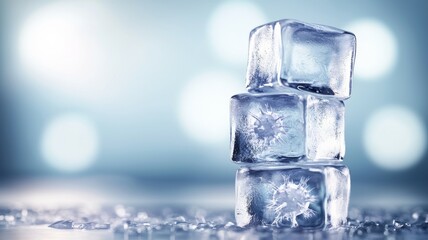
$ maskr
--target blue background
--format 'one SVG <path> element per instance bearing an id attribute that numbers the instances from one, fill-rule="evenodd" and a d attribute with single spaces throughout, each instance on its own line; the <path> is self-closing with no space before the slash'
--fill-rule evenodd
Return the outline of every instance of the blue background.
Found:
<path id="1" fill-rule="evenodd" d="M 225 72 L 237 77 L 235 82 L 242 86 L 241 92 L 245 92 L 246 57 L 239 61 L 231 62 L 215 53 L 209 33 L 209 26 L 215 12 L 229 1 L 93 1 L 91 5 L 85 1 L 23 1 L 1 0 L 0 8 L 0 178 L 5 194 L 12 193 L 17 181 L 31 186 L 33 179 L 56 179 L 72 182 L 79 178 L 80 184 L 90 186 L 85 179 L 103 179 L 94 181 L 124 182 L 123 178 L 130 179 L 132 186 L 162 184 L 166 186 L 185 186 L 197 184 L 221 185 L 232 191 L 236 166 L 230 161 L 228 139 L 204 142 L 190 136 L 180 119 L 180 103 L 184 90 L 194 77 L 207 72 Z M 285 18 L 291 18 L 343 28 L 360 19 L 376 19 L 388 27 L 395 37 L 398 51 L 395 64 L 388 72 L 372 81 L 354 77 L 352 97 L 346 101 L 346 139 L 347 149 L 345 160 L 351 171 L 354 187 L 354 199 L 381 196 L 379 202 L 398 196 L 406 200 L 405 195 L 415 196 L 407 202 L 424 202 L 428 197 L 426 189 L 428 163 L 426 150 L 417 163 L 409 168 L 393 171 L 380 167 L 373 162 L 363 146 L 364 129 L 370 117 L 385 106 L 399 105 L 414 113 L 421 120 L 426 132 L 428 119 L 427 102 L 427 80 L 428 70 L 426 66 L 428 6 L 424 1 L 345 1 L 246 1 L 263 13 L 267 22 Z M 19 48 L 21 32 L 31 18 L 39 9 L 72 4 L 75 13 L 89 9 L 100 9 L 100 15 L 82 14 L 87 19 L 93 18 L 90 37 L 96 45 L 103 45 L 104 54 L 93 59 L 108 59 L 107 64 L 101 66 L 102 77 L 71 90 L 57 78 L 53 88 L 41 77 L 33 75 L 20 60 Z M 70 173 L 57 170 L 45 161 L 40 150 L 40 141 L 46 124 L 54 118 L 68 112 L 78 113 L 91 119 L 97 130 L 99 142 L 99 150 L 92 165 L 80 171 Z M 247 21 L 238 14 L 229 20 Z M 91 53 L 81 52 L 82 62 Z M 105 90 L 106 96 L 92 97 Z M 358 71 L 358 49 L 355 69 Z M 115 76 L 105 81 L 102 76 Z M 51 180 L 39 184 L 49 185 Z M 217 130 L 228 132 L 226 127 Z M 86 36 L 75 36 L 78 40 Z"/>

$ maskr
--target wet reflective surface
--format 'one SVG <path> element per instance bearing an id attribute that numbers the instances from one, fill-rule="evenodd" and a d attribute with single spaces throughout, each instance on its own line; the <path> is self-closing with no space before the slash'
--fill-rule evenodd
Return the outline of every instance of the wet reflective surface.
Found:
<path id="1" fill-rule="evenodd" d="M 285 239 L 423 239 L 428 239 L 428 207 L 412 207 L 396 209 L 351 208 L 348 223 L 340 229 L 325 231 L 302 231 L 266 226 L 261 226 L 249 228 L 241 228 L 235 225 L 233 210 L 214 210 L 192 207 L 141 207 L 121 205 L 105 207 L 80 207 L 57 209 L 0 208 L 0 239 Z"/>

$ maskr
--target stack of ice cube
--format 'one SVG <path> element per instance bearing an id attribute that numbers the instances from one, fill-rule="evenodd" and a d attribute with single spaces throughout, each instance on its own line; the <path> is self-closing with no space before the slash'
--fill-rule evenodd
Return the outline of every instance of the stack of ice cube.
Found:
<path id="1" fill-rule="evenodd" d="M 350 190 L 350 177 L 348 168 L 342 164 L 345 152 L 344 133 L 344 100 L 350 97 L 352 76 L 356 44 L 355 36 L 351 33 L 335 28 L 321 25 L 309 24 L 293 20 L 280 20 L 254 28 L 250 34 L 248 67 L 246 78 L 246 85 L 249 93 L 234 95 L 231 100 L 231 156 L 233 161 L 242 164 L 236 175 L 236 221 L 239 226 L 264 225 L 305 229 L 322 229 L 337 228 L 346 222 Z"/>

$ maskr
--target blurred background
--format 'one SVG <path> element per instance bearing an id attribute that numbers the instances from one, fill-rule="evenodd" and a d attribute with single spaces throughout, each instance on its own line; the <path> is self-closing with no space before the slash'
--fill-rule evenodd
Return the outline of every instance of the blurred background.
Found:
<path id="1" fill-rule="evenodd" d="M 346 103 L 346 136 L 347 150 L 345 162 L 351 170 L 353 191 L 351 203 L 381 205 L 418 204 L 427 202 L 428 163 L 427 156 L 428 89 L 426 60 L 428 36 L 426 25 L 428 4 L 423 1 L 288 1 L 146 1 L 95 1 L 1 0 L 0 8 L 0 203 L 53 204 L 80 202 L 134 201 L 139 203 L 168 201 L 233 207 L 235 165 L 229 160 L 229 97 L 244 91 L 248 38 L 250 29 L 267 22 L 287 18 L 333 26 L 354 32 L 358 42 L 352 97 Z"/>

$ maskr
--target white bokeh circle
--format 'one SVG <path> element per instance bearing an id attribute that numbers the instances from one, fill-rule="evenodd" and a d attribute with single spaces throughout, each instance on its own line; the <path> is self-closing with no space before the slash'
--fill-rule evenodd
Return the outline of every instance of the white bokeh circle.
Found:
<path id="1" fill-rule="evenodd" d="M 44 84 L 64 88 L 69 88 L 70 90 L 81 89 L 95 83 L 98 76 L 97 74 L 103 66 L 103 52 L 100 44 L 96 44 L 100 40 L 93 28 L 99 21 L 101 11 L 96 12 L 94 8 L 84 8 L 78 4 L 62 2 L 59 2 L 42 7 L 29 16 L 23 24 L 19 37 L 18 43 L 20 59 L 26 71 L 33 75 Z"/>
<path id="2" fill-rule="evenodd" d="M 426 132 L 423 122 L 413 112 L 406 108 L 398 106 L 391 106 L 382 109 L 370 117 L 365 127 L 364 134 L 364 147 L 370 158 L 375 164 L 384 169 L 393 170 L 403 170 L 415 165 L 422 157 L 426 149 Z"/>
<path id="3" fill-rule="evenodd" d="M 229 134 L 229 104 L 231 96 L 242 91 L 242 80 L 232 74 L 220 72 L 208 72 L 196 76 L 189 81 L 182 91 L 179 100 L 179 119 L 182 126 L 185 131 L 190 137 L 199 142 L 209 144 L 227 141 Z"/>
<path id="4" fill-rule="evenodd" d="M 31 87 L 35 86 L 50 90 L 64 96 L 97 104 L 116 103 L 118 99 L 124 99 L 122 93 L 135 77 L 136 70 L 141 71 L 141 63 L 144 58 L 144 39 L 141 33 L 133 28 L 126 19 L 117 14 L 109 8 L 107 3 L 100 1 L 89 1 L 78 0 L 74 1 L 52 1 L 36 9 L 23 21 L 17 34 L 17 64 L 23 75 L 25 80 L 29 82 Z"/>
<path id="5" fill-rule="evenodd" d="M 357 39 L 357 46 L 355 68 L 355 75 L 358 79 L 369 80 L 376 80 L 380 78 L 391 71 L 397 61 L 398 47 L 396 38 L 388 26 L 381 22 L 375 19 L 359 19 L 348 25 L 345 29 L 355 34 Z"/>
<path id="6" fill-rule="evenodd" d="M 249 34 L 252 29 L 266 22 L 266 18 L 265 16 L 258 6 L 250 2 L 238 1 L 230 1 L 222 3 L 213 13 L 207 29 L 210 42 L 216 55 L 223 60 L 228 63 L 245 66 L 245 62 L 247 57 Z"/>
<path id="7" fill-rule="evenodd" d="M 99 144 L 97 131 L 93 123 L 87 117 L 77 114 L 70 113 L 68 114 L 60 115 L 51 121 L 44 130 L 41 141 L 41 150 L 43 158 L 50 166 L 58 170 L 69 172 L 75 172 L 84 170 L 90 166 L 94 161 L 98 152 L 98 146 Z"/>

